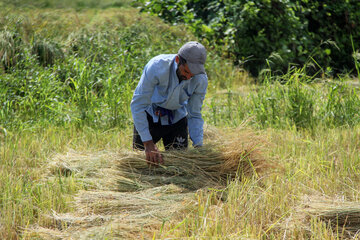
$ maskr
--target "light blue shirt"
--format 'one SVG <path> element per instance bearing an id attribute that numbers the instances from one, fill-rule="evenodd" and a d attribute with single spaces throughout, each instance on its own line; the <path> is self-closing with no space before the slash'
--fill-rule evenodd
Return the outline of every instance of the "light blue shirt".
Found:
<path id="1" fill-rule="evenodd" d="M 131 102 L 131 109 L 135 127 L 139 134 L 143 142 L 152 140 L 147 119 L 146 112 L 152 116 L 154 122 L 156 123 L 160 120 L 162 125 L 168 125 L 169 123 L 167 115 L 161 117 L 155 114 L 157 107 L 168 109 L 173 111 L 173 116 L 172 123 L 176 123 L 187 115 L 189 134 L 194 146 L 203 145 L 203 126 L 204 122 L 201 114 L 201 110 L 207 87 L 208 79 L 206 74 L 200 74 L 196 75 L 190 79 L 179 82 L 176 72 L 177 66 L 175 59 L 176 54 L 163 54 L 155 57 L 150 60 L 145 67 L 137 87 L 134 92 L 133 98 Z"/>

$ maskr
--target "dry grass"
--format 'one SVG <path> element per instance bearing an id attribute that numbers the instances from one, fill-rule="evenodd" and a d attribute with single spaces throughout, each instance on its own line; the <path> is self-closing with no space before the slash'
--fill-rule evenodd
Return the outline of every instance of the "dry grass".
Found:
<path id="1" fill-rule="evenodd" d="M 165 163 L 161 166 L 149 166 L 144 158 L 144 152 L 123 151 L 119 152 L 104 151 L 100 152 L 81 153 L 71 150 L 67 153 L 56 155 L 50 163 L 47 175 L 44 179 L 62 177 L 72 177 L 82 182 L 87 190 L 80 191 L 74 198 L 73 207 L 73 212 L 61 214 L 56 212 L 44 213 L 43 220 L 39 225 L 28 228 L 24 234 L 25 238 L 66 239 L 84 239 L 123 238 L 132 239 L 151 238 L 155 232 L 162 228 L 163 223 L 172 219 L 174 214 L 186 211 L 193 202 L 195 196 L 193 192 L 206 187 L 224 187 L 231 178 L 239 178 L 250 175 L 257 175 L 270 166 L 269 162 L 262 157 L 261 151 L 264 146 L 265 142 L 254 133 L 238 130 L 232 134 L 228 133 L 224 134 L 216 130 L 215 132 L 207 131 L 206 138 L 207 143 L 204 147 L 185 151 L 175 151 L 163 152 Z"/>
<path id="2" fill-rule="evenodd" d="M 119 161 L 119 170 L 125 178 L 119 180 L 119 184 L 121 191 L 129 191 L 140 190 L 165 184 L 174 184 L 191 191 L 210 186 L 225 186 L 227 182 L 233 178 L 261 174 L 264 169 L 268 169 L 273 166 L 261 156 L 261 149 L 264 143 L 252 133 L 248 132 L 242 132 L 241 138 L 232 136 L 220 135 L 218 139 L 200 148 L 190 149 L 186 151 L 170 151 L 162 153 L 165 161 L 164 165 L 152 167 L 148 165 L 142 153 L 129 153 Z"/>
<path id="3" fill-rule="evenodd" d="M 305 226 L 311 222 L 310 218 L 315 219 L 323 222 L 331 229 L 334 234 L 334 237 L 344 239 L 356 239 L 360 238 L 360 204 L 357 202 L 349 202 L 343 199 L 332 199 L 328 197 L 323 197 L 306 196 L 301 207 L 301 211 L 306 214 L 305 221 Z"/>

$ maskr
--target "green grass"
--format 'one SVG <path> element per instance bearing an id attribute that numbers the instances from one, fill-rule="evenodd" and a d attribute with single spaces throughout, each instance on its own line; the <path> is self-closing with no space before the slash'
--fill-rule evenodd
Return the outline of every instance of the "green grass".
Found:
<path id="1" fill-rule="evenodd" d="M 277 82 L 258 85 L 249 85 L 218 92 L 212 95 L 208 96 L 205 102 L 205 116 L 206 122 L 219 126 L 224 125 L 234 127 L 245 121 L 249 121 L 251 125 L 259 129 L 268 128 L 304 130 L 316 131 L 318 129 L 326 128 L 349 127 L 355 126 L 359 124 L 359 113 L 360 109 L 358 88 L 346 83 L 344 79 L 334 80 L 325 80 L 320 82 L 308 83 L 301 81 L 306 80 L 307 76 L 303 76 L 300 80 L 296 72 L 287 76 L 287 81 L 284 85 Z"/>
<path id="2" fill-rule="evenodd" d="M 139 13 L 129 1 L 62 1 L 38 0 L 30 4 L 25 1 L 0 1 L 0 177 L 0 239 L 21 239 L 24 228 L 36 225 L 50 228 L 54 223 L 46 217 L 52 210 L 59 212 L 76 211 L 71 204 L 75 194 L 88 186 L 73 174 L 48 178 L 50 161 L 58 153 L 64 153 L 72 149 L 78 151 L 127 150 L 131 149 L 131 136 L 132 122 L 129 104 L 143 67 L 150 58 L 161 53 L 176 53 L 178 48 L 187 41 L 195 39 L 183 26 L 170 26 L 163 23 L 157 18 Z M 230 182 L 226 189 L 201 191 L 196 194 L 196 203 L 175 219 L 165 223 L 161 230 L 153 229 L 157 238 L 176 237 L 227 239 L 249 238 L 262 239 L 334 239 L 343 237 L 344 233 L 337 235 L 322 221 L 315 217 L 303 217 L 307 198 L 312 199 L 318 197 L 359 203 L 359 120 L 360 105 L 357 81 L 344 76 L 334 79 L 318 79 L 305 75 L 303 69 L 292 69 L 284 75 L 275 77 L 269 72 L 263 75 L 264 83 L 259 85 L 245 72 L 213 53 L 212 46 L 205 46 L 210 50 L 206 66 L 209 78 L 209 86 L 203 110 L 203 116 L 208 127 L 216 126 L 221 129 L 243 127 L 255 131 L 270 143 L 265 153 L 266 157 L 278 163 L 278 170 L 259 179 L 253 178 Z"/>

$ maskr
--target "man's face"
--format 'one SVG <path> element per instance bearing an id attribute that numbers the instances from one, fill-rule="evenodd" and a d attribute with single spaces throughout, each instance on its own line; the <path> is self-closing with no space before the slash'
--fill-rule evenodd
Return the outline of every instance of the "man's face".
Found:
<path id="1" fill-rule="evenodd" d="M 180 64 L 177 69 L 176 72 L 179 79 L 180 80 L 188 80 L 194 76 L 191 72 L 190 69 L 189 69 L 187 64 L 186 63 L 184 64 Z"/>

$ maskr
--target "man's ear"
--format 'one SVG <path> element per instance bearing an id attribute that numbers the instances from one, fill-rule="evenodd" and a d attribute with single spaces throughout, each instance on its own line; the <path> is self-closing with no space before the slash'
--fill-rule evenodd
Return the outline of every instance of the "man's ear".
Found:
<path id="1" fill-rule="evenodd" d="M 179 57 L 180 56 L 176 55 L 175 60 L 175 61 L 178 65 L 179 61 Z"/>

